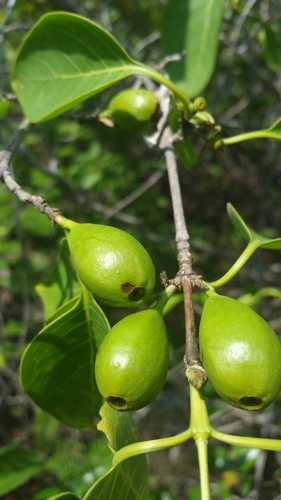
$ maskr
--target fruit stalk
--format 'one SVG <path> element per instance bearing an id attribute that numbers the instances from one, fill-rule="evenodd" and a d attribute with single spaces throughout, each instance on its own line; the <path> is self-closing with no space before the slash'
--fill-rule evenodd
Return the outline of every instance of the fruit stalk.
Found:
<path id="1" fill-rule="evenodd" d="M 211 431 L 211 427 L 206 406 L 205 398 L 202 390 L 198 390 L 190 383 L 190 428 L 197 447 L 200 475 L 201 497 L 202 500 L 211 500 L 209 483 L 208 460 L 207 453 L 208 441 Z"/>

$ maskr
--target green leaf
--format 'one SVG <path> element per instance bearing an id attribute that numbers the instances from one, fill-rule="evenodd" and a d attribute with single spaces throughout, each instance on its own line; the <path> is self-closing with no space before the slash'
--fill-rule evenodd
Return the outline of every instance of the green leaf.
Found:
<path id="1" fill-rule="evenodd" d="M 198 158 L 194 150 L 193 145 L 191 138 L 188 135 L 183 142 L 181 142 L 174 144 L 174 149 L 179 160 L 186 169 L 189 170 L 198 163 Z"/>
<path id="2" fill-rule="evenodd" d="M 179 62 L 173 62 L 167 66 L 167 70 L 171 78 L 180 88 L 186 92 L 189 97 L 194 97 L 204 90 L 212 75 L 215 65 L 218 43 L 218 36 L 221 24 L 223 10 L 224 0 L 169 0 L 165 13 L 163 21 L 162 36 L 162 43 L 165 55 L 170 55 L 186 51 L 186 56 Z"/>
<path id="3" fill-rule="evenodd" d="M 138 72 L 138 64 L 134 62 L 117 41 L 97 24 L 78 15 L 61 12 L 56 13 L 52 12 L 45 15 L 37 22 L 24 39 L 19 51 L 15 64 L 12 76 L 12 86 L 28 119 L 32 122 L 40 122 L 56 116 L 122 79 Z"/>
<path id="4" fill-rule="evenodd" d="M 227 203 L 227 211 L 230 218 L 233 224 L 240 233 L 247 241 L 256 243 L 256 247 L 264 248 L 269 249 L 281 249 L 281 238 L 271 239 L 267 238 L 260 234 L 250 228 L 246 224 L 240 215 L 234 207 L 229 203 Z"/>
<path id="5" fill-rule="evenodd" d="M 40 456 L 36 453 L 20 446 L 13 445 L 11 446 L 7 446 L 0 448 L 0 494 L 1 496 L 17 488 L 23 484 L 35 474 L 43 469 L 44 464 Z"/>
<path id="6" fill-rule="evenodd" d="M 236 210 L 231 203 L 227 203 L 227 211 L 230 219 L 233 224 L 240 233 L 247 241 L 251 241 L 251 232 L 242 218 Z"/>
<path id="7" fill-rule="evenodd" d="M 0 118 L 1 120 L 4 116 L 5 117 L 9 110 L 10 106 L 10 102 L 8 101 L 1 101 L 0 99 Z"/>
<path id="8" fill-rule="evenodd" d="M 281 58 L 279 42 L 278 38 L 280 38 L 270 27 L 269 23 L 266 23 L 259 29 L 257 38 L 263 48 L 264 54 L 265 59 L 269 67 L 274 71 L 278 71 L 281 66 Z"/>
<path id="9" fill-rule="evenodd" d="M 61 493 L 51 497 L 49 500 L 79 500 L 79 498 L 75 495 L 73 493 L 65 492 L 66 493 Z"/>
<path id="10" fill-rule="evenodd" d="M 128 459 L 113 468 L 95 483 L 82 500 L 123 500 L 127 498 L 131 500 L 147 500 L 149 496 L 147 463 L 145 455 L 140 455 Z M 99 430 L 105 433 L 109 441 L 109 446 L 113 451 L 117 451 L 124 446 L 141 440 L 135 424 L 130 414 L 126 412 L 119 412 L 113 409 L 106 403 L 101 407 L 101 412 L 102 419 L 98 426 Z"/>
<path id="11" fill-rule="evenodd" d="M 80 293 L 80 286 L 73 265 L 67 241 L 65 237 L 61 242 L 60 254 L 53 272 L 44 284 L 37 284 L 36 289 L 42 300 L 44 305 L 45 315 L 46 322 L 55 313 L 58 308 L 73 298 L 78 296 Z"/>
<path id="12" fill-rule="evenodd" d="M 83 289 L 81 296 L 73 299 L 59 309 L 52 317 L 47 325 L 32 341 L 25 351 L 21 363 L 20 377 L 23 388 L 38 406 L 71 427 L 78 428 L 84 428 L 91 427 L 98 414 L 102 399 L 96 386 L 94 374 L 94 365 L 97 349 L 109 329 L 109 325 L 104 313 L 87 290 Z"/>

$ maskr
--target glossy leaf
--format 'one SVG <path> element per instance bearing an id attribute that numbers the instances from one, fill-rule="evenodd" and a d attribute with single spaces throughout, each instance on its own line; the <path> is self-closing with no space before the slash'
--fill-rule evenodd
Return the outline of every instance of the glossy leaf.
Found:
<path id="1" fill-rule="evenodd" d="M 80 286 L 72 263 L 72 259 L 69 250 L 67 240 L 64 238 L 61 243 L 60 254 L 53 272 L 44 284 L 37 284 L 36 289 L 42 300 L 44 305 L 45 318 L 46 322 L 56 311 L 60 307 L 71 299 L 78 296 L 80 293 Z"/>
<path id="2" fill-rule="evenodd" d="M 162 43 L 165 55 L 170 55 L 186 51 L 186 56 L 179 62 L 174 62 L 167 66 L 167 70 L 171 78 L 180 88 L 184 90 L 190 98 L 194 97 L 204 90 L 212 75 L 214 68 L 216 58 L 218 43 L 218 34 L 220 29 L 224 2 L 223 0 L 169 0 L 165 13 L 163 21 L 162 36 Z"/>
<path id="3" fill-rule="evenodd" d="M 137 72 L 138 66 L 113 37 L 98 25 L 91 21 L 77 15 L 63 12 L 56 13 L 52 12 L 45 15 L 37 22 L 27 35 L 24 40 L 18 54 L 12 76 L 12 86 L 18 97 L 25 114 L 32 123 L 46 120 L 56 116 L 120 80 Z"/>
<path id="4" fill-rule="evenodd" d="M 103 312 L 94 300 L 91 294 L 84 289 L 80 297 L 73 299 L 59 309 L 49 321 L 47 325 L 33 340 L 24 353 L 21 364 L 21 381 L 24 389 L 37 405 L 71 427 L 78 428 L 91 427 L 98 414 L 100 406 L 102 400 L 97 388 L 94 377 L 94 363 L 97 349 L 109 329 L 109 325 Z"/>
<path id="5" fill-rule="evenodd" d="M 143 454 L 128 459 L 113 468 L 95 483 L 82 500 L 122 500 L 126 499 L 135 500 L 147 500 L 149 495 L 148 488 L 148 475 L 146 458 Z M 136 426 L 130 414 L 126 412 L 118 412 L 105 403 L 101 409 L 101 413 L 102 419 L 98 426 L 99 430 L 105 433 L 108 439 L 110 448 L 114 452 L 127 445 L 140 440 Z"/>
<path id="6" fill-rule="evenodd" d="M 267 238 L 248 227 L 240 215 L 232 205 L 229 202 L 227 205 L 227 211 L 230 218 L 232 222 L 236 228 L 245 239 L 250 242 L 256 242 L 258 249 L 258 247 L 270 249 L 281 249 L 281 238 L 271 239 Z"/>
<path id="7" fill-rule="evenodd" d="M 23 484 L 34 475 L 41 470 L 42 470 L 44 465 L 41 457 L 36 453 L 26 448 L 11 445 L 0 448 L 0 494 L 1 496 L 17 488 Z"/>

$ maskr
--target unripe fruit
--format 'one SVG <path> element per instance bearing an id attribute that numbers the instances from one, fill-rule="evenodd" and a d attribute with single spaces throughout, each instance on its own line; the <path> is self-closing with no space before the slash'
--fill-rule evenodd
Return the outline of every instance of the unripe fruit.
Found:
<path id="1" fill-rule="evenodd" d="M 153 93 L 145 89 L 128 89 L 119 93 L 112 98 L 110 102 L 107 110 L 100 114 L 100 118 L 108 118 L 112 120 L 114 124 L 128 131 L 138 132 L 143 132 L 150 129 L 156 121 L 159 114 L 159 100 Z"/>
<path id="2" fill-rule="evenodd" d="M 148 405 L 154 400 L 160 391 L 165 381 L 168 369 L 169 355 L 168 343 L 165 324 L 162 314 L 157 310 L 152 308 L 129 315 L 113 326 L 102 342 L 97 354 L 95 368 L 96 382 L 102 396 L 112 407 L 118 410 L 136 410 Z"/>
<path id="3" fill-rule="evenodd" d="M 278 338 L 273 330 L 259 315 L 239 301 L 219 295 L 214 292 L 208 292 L 209 296 L 204 306 L 200 324 L 199 339 L 202 361 L 208 377 L 214 388 L 226 402 L 236 407 L 249 410 L 258 410 L 267 407 L 277 396 L 281 388 L 281 347 Z"/>
<path id="4" fill-rule="evenodd" d="M 63 221 L 62 225 L 65 229 L 74 265 L 78 276 L 87 289 L 92 292 L 95 297 L 107 305 L 118 307 L 135 307 L 145 302 L 153 290 L 155 283 L 155 269 L 152 261 L 147 251 L 134 237 L 119 229 L 108 226 L 96 224 L 79 224 L 61 217 Z"/>

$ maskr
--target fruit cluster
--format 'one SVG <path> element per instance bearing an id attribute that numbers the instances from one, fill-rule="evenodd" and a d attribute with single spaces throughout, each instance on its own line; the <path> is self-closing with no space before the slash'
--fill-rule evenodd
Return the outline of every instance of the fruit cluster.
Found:
<path id="1" fill-rule="evenodd" d="M 169 357 L 168 343 L 165 324 L 161 310 L 155 306 L 129 315 L 113 326 L 103 341 L 97 353 L 95 368 L 96 381 L 101 394 L 112 407 L 119 410 L 134 410 L 144 407 L 153 401 L 160 391 L 165 381 L 168 369 Z M 105 304 L 116 307 L 135 307 L 144 303 L 152 293 L 155 283 L 155 269 L 149 254 L 135 238 L 123 231 L 113 227 L 96 224 L 79 224 L 61 217 L 59 222 L 65 230 L 73 261 L 78 277 L 87 289 L 99 300 Z"/>
<path id="2" fill-rule="evenodd" d="M 208 377 L 217 393 L 229 404 L 246 410 L 258 410 L 267 407 L 279 394 L 281 387 L 281 345 L 274 331 L 257 313 L 239 301 L 218 294 L 214 291 L 208 290 L 201 319 L 199 333 L 199 344 L 202 361 Z M 129 315 L 113 326 L 101 344 L 96 357 L 95 372 L 97 385 L 104 399 L 116 410 L 134 410 L 144 407 L 153 401 L 161 390 L 167 375 L 169 361 L 167 333 L 161 307 L 159 302 L 154 306 Z M 149 299 L 155 284 L 155 268 L 149 255 L 142 245 L 132 236 L 117 228 L 96 224 L 80 224 L 61 217 L 59 222 L 65 230 L 77 275 L 86 288 L 99 300 L 105 304 L 116 307 L 134 307 L 142 304 Z"/>

